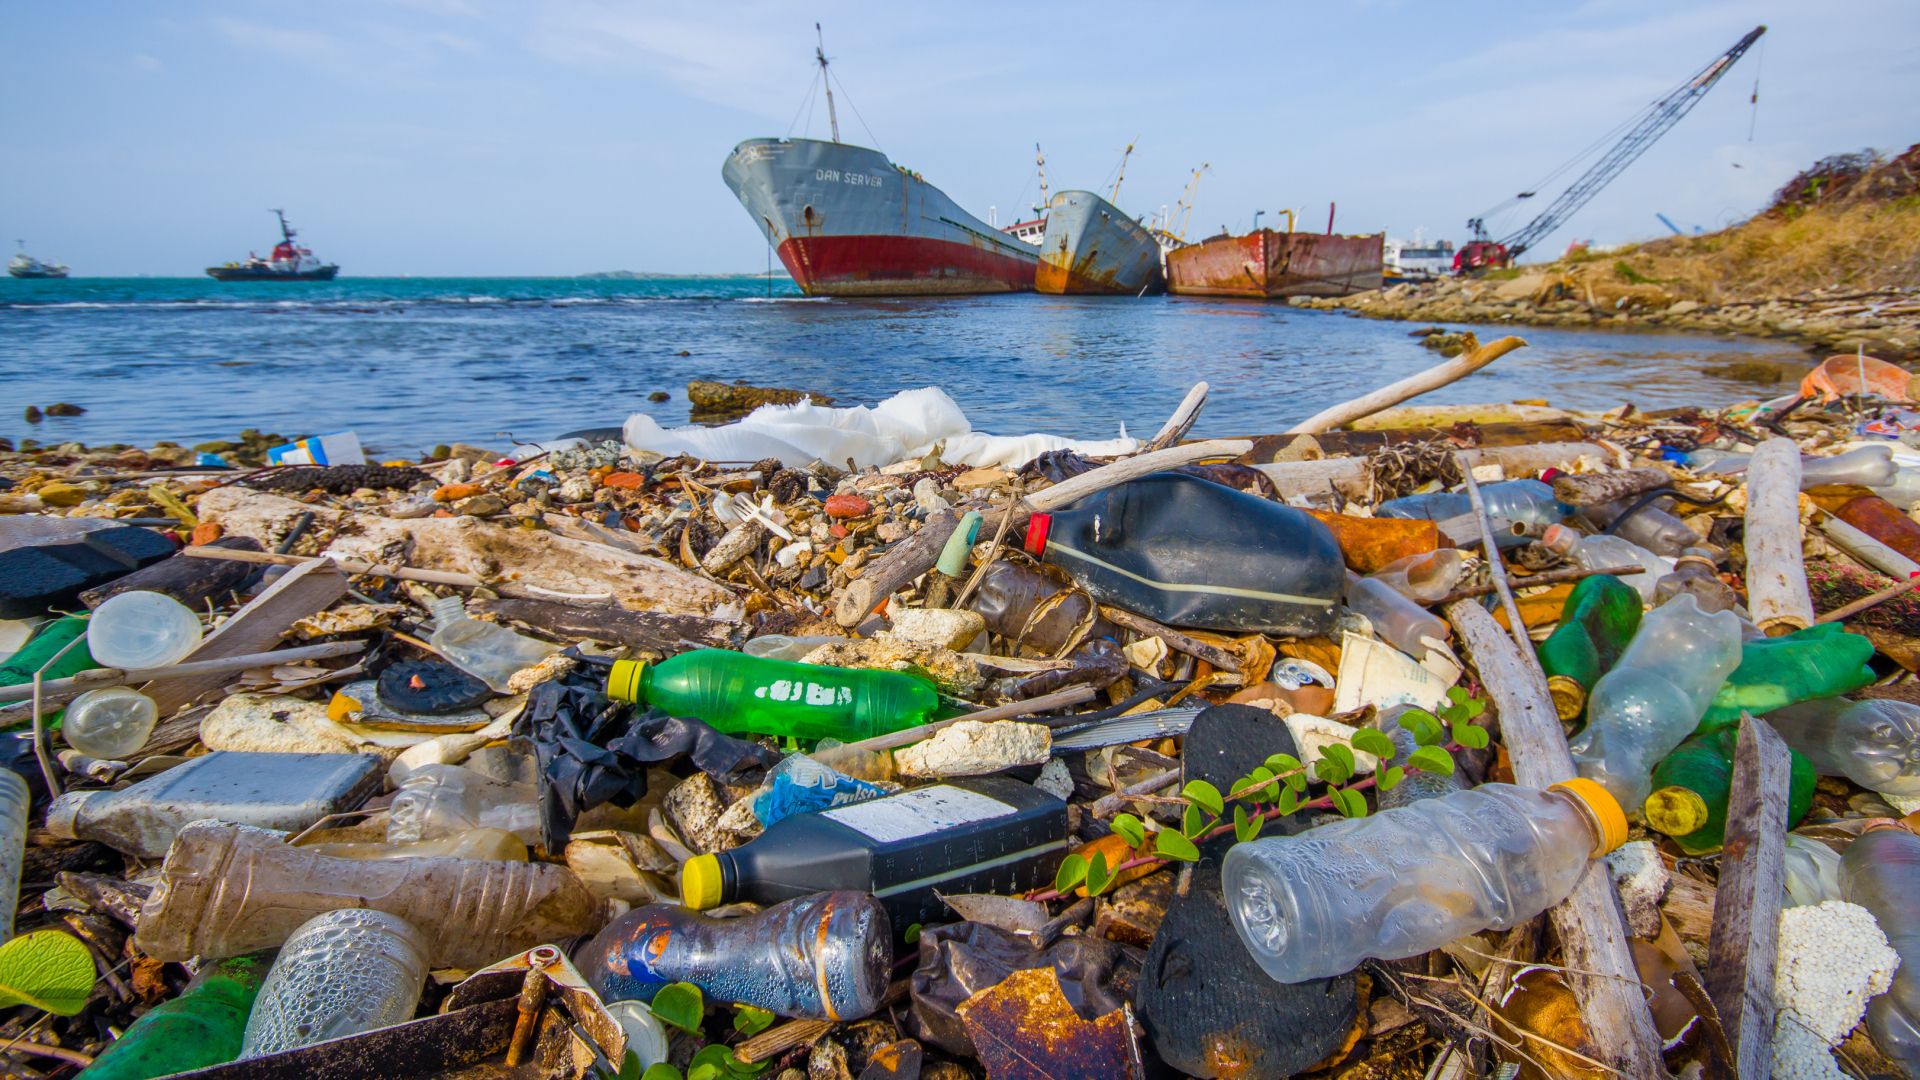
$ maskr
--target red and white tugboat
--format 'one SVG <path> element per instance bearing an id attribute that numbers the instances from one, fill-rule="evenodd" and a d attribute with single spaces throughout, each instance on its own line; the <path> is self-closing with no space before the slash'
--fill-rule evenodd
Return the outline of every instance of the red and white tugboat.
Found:
<path id="1" fill-rule="evenodd" d="M 335 264 L 323 263 L 307 248 L 295 243 L 296 232 L 288 223 L 283 210 L 275 209 L 283 236 L 282 241 L 274 247 L 270 256 L 264 259 L 251 253 L 245 262 L 206 268 L 207 275 L 222 281 L 332 281 L 340 268 Z"/>

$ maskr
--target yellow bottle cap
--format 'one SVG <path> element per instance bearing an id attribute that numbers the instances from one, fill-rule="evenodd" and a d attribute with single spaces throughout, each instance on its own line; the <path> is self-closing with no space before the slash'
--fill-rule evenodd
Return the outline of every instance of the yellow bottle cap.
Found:
<path id="1" fill-rule="evenodd" d="M 1596 855 L 1603 855 L 1616 849 L 1626 842 L 1628 837 L 1628 824 L 1626 816 L 1618 800 L 1600 784 L 1588 778 L 1579 777 L 1551 785 L 1549 790 L 1561 790 L 1578 798 L 1586 805 L 1599 829 L 1599 846 Z"/>
<path id="2" fill-rule="evenodd" d="M 1651 828 L 1670 836 L 1679 837 L 1689 835 L 1706 825 L 1709 810 L 1702 796 L 1692 790 L 1678 786 L 1670 786 L 1654 791 L 1643 807 L 1643 815 Z"/>
<path id="3" fill-rule="evenodd" d="M 1585 706 L 1588 690 L 1571 677 L 1564 675 L 1556 675 L 1548 677 L 1548 687 L 1558 718 L 1564 721 L 1576 719 Z"/>
<path id="4" fill-rule="evenodd" d="M 723 880 L 722 871 L 717 855 L 703 854 L 694 857 L 683 864 L 680 876 L 681 901 L 684 906 L 694 910 L 706 910 L 719 906 L 723 898 Z"/>
<path id="5" fill-rule="evenodd" d="M 640 702 L 643 691 L 643 677 L 648 663 L 644 661 L 618 660 L 613 663 L 609 671 L 605 692 L 611 700 L 629 703 Z"/>

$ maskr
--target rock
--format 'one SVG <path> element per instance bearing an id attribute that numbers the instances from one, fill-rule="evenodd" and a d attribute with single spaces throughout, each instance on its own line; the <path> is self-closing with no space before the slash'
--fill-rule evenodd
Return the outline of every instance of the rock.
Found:
<path id="1" fill-rule="evenodd" d="M 593 480 L 585 476 L 571 476 L 558 487 L 557 498 L 564 503 L 580 503 L 592 500 L 597 487 Z"/>
<path id="2" fill-rule="evenodd" d="M 513 694 L 527 693 L 540 684 L 559 678 L 573 671 L 578 662 L 557 652 L 533 665 L 515 672 L 508 680 L 508 693 Z"/>
<path id="3" fill-rule="evenodd" d="M 955 650 L 962 650 L 986 629 L 985 618 L 975 611 L 965 610 L 918 608 L 906 608 L 895 611 L 891 628 L 876 636 L 917 646 Z"/>
<path id="4" fill-rule="evenodd" d="M 28 405 L 24 412 L 24 421 L 31 424 L 37 424 L 42 422 L 44 417 L 40 409 L 36 406 Z"/>
<path id="5" fill-rule="evenodd" d="M 1662 918 L 1659 905 L 1670 887 L 1670 876 L 1653 842 L 1641 840 L 1627 843 L 1605 856 L 1608 868 L 1620 897 L 1630 930 L 1637 937 L 1652 940 L 1659 936 Z"/>
<path id="6" fill-rule="evenodd" d="M 1050 730 L 1044 725 L 1007 721 L 988 722 L 960 721 L 922 742 L 896 751 L 894 755 L 895 766 L 902 776 L 920 778 L 932 778 L 988 775 L 1014 766 L 1036 764 L 1047 761 L 1051 748 Z"/>
<path id="7" fill-rule="evenodd" d="M 908 523 L 901 521 L 888 521 L 880 524 L 875 531 L 876 538 L 883 543 L 894 543 L 906 539 L 914 530 Z"/>
<path id="8" fill-rule="evenodd" d="M 59 402 L 49 406 L 45 410 L 45 415 L 52 417 L 71 417 L 83 415 L 87 411 L 84 407 L 64 402 Z"/>
<path id="9" fill-rule="evenodd" d="M 951 482 L 952 486 L 959 491 L 963 491 L 998 487 L 1010 481 L 1011 475 L 1007 470 L 996 468 L 971 468 L 957 475 Z"/>
<path id="10" fill-rule="evenodd" d="M 665 391 L 660 391 L 656 390 L 648 395 L 649 402 L 660 403 L 670 400 L 670 394 Z"/>
<path id="11" fill-rule="evenodd" d="M 1688 315 L 1701 309 L 1703 305 L 1696 301 L 1683 299 L 1668 306 L 1664 312 L 1669 316 L 1675 316 Z"/>
<path id="12" fill-rule="evenodd" d="M 850 492 L 831 496 L 825 501 L 824 510 L 829 517 L 844 519 L 863 517 L 871 511 L 871 502 L 864 497 Z"/>
<path id="13" fill-rule="evenodd" d="M 1074 792 L 1074 784 L 1070 769 L 1064 759 L 1050 759 L 1042 768 L 1039 775 L 1032 784 L 1035 788 L 1067 802 Z"/>
<path id="14" fill-rule="evenodd" d="M 458 514 L 471 517 L 487 517 L 504 512 L 508 506 L 506 500 L 497 494 L 484 493 L 460 502 L 454 508 Z"/>
<path id="15" fill-rule="evenodd" d="M 949 504 L 940 494 L 941 486 L 938 480 L 929 476 L 918 480 L 911 491 L 917 507 L 930 514 L 949 509 Z"/>
<path id="16" fill-rule="evenodd" d="M 720 820 L 726 809 L 717 786 L 706 773 L 696 773 L 674 787 L 662 800 L 662 810 L 680 838 L 698 853 L 712 853 L 737 845 L 733 835 L 720 826 Z"/>
<path id="17" fill-rule="evenodd" d="M 442 503 L 452 503 L 478 496 L 486 489 L 480 484 L 462 482 L 444 485 L 435 489 L 432 494 L 435 501 Z"/>
<path id="18" fill-rule="evenodd" d="M 73 507 L 84 501 L 89 495 L 88 491 L 82 486 L 62 481 L 54 481 L 42 485 L 36 492 L 43 504 L 56 507 Z"/>
<path id="19" fill-rule="evenodd" d="M 728 384 L 704 380 L 695 380 L 688 383 L 687 392 L 693 413 L 725 414 L 744 413 L 768 404 L 783 405 L 795 404 L 810 398 L 815 404 L 832 405 L 832 398 L 807 391 L 779 388 L 750 386 L 743 383 Z"/>
<path id="20" fill-rule="evenodd" d="M 442 483 L 449 485 L 464 484 L 471 480 L 473 471 L 471 460 L 466 458 L 456 458 L 440 470 L 439 476 Z"/>

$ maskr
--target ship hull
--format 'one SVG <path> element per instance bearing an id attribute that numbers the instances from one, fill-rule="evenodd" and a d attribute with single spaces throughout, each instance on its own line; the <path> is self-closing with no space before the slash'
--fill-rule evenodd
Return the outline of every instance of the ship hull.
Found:
<path id="1" fill-rule="evenodd" d="M 1246 235 L 1217 237 L 1168 252 L 1166 269 L 1169 291 L 1177 295 L 1245 297 L 1271 299 L 1299 296 L 1341 296 L 1382 287 L 1384 234 L 1352 236 L 1260 230 Z"/>
<path id="2" fill-rule="evenodd" d="M 1052 196 L 1035 281 L 1036 291 L 1048 294 L 1113 294 L 1136 295 L 1163 289 L 1160 245 L 1145 228 L 1098 195 L 1083 191 L 1065 191 Z"/>
<path id="3" fill-rule="evenodd" d="M 307 271 L 287 271 L 255 270 L 239 267 L 213 267 L 206 270 L 207 275 L 221 281 L 333 281 L 338 273 L 338 266 L 330 265 Z"/>
<path id="4" fill-rule="evenodd" d="M 811 296 L 956 295 L 1031 291 L 1039 251 L 975 219 L 925 179 L 893 165 L 879 152 L 846 144 L 803 139 L 752 139 L 739 144 L 723 165 L 723 179 L 761 229 L 802 291 Z"/>
<path id="5" fill-rule="evenodd" d="M 10 269 L 9 275 L 18 279 L 64 279 L 69 276 L 66 270 L 55 271 Z"/>

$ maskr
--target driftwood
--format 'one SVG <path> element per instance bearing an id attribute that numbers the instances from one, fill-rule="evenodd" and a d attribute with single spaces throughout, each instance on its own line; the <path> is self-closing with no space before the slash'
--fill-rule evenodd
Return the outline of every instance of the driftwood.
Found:
<path id="1" fill-rule="evenodd" d="M 1604 861 L 1596 860 L 1581 877 L 1572 894 L 1548 913 L 1562 945 L 1567 976 L 1587 1027 L 1607 1064 L 1631 1078 L 1666 1077 L 1658 1037 L 1629 948 L 1624 915 Z M 1479 603 L 1465 599 L 1445 606 L 1444 613 L 1468 651 L 1490 696 L 1517 781 L 1541 789 L 1575 776 L 1563 730 L 1543 679 Z"/>
<path id="2" fill-rule="evenodd" d="M 286 649 L 197 661 L 187 661 L 163 667 L 139 669 L 93 668 L 70 677 L 43 681 L 41 688 L 44 699 L 56 699 L 99 688 L 213 674 L 228 674 L 260 667 L 336 657 L 361 652 L 366 646 L 362 641 L 335 641 Z M 0 702 L 23 701 L 32 695 L 31 683 L 0 687 Z"/>
<path id="3" fill-rule="evenodd" d="M 261 653 L 272 648 L 295 621 L 324 610 L 347 594 L 347 578 L 335 568 L 321 562 L 293 568 L 241 608 L 185 658 L 188 663 Z M 228 682 L 229 673 L 216 670 L 201 675 L 148 682 L 140 690 L 155 701 L 163 718 Z"/>
<path id="4" fill-rule="evenodd" d="M 1208 397 L 1210 385 L 1202 380 L 1192 387 L 1174 413 L 1144 448 L 1147 452 L 1158 450 L 1177 444 L 1193 426 Z"/>
<path id="5" fill-rule="evenodd" d="M 1509 621 L 1509 629 L 1514 637 L 1518 653 L 1530 663 L 1535 660 L 1524 622 L 1521 617 L 1507 578 L 1506 564 L 1496 545 L 1494 527 L 1478 484 L 1472 474 L 1472 467 L 1457 451 L 1454 457 L 1464 482 L 1480 534 L 1491 584 L 1498 595 Z"/>
<path id="6" fill-rule="evenodd" d="M 1706 975 L 1707 989 L 1733 1051 L 1739 1080 L 1762 1080 L 1770 1074 L 1775 1013 L 1773 995 L 1783 889 L 1791 756 L 1786 745 L 1765 721 L 1748 716 L 1741 720 L 1730 790 L 1724 853 L 1721 862 Z"/>
<path id="7" fill-rule="evenodd" d="M 881 602 L 935 566 L 949 539 L 958 525 L 962 515 L 954 510 L 943 510 L 930 515 L 917 531 L 868 564 L 859 577 L 848 583 L 835 599 L 835 619 L 841 626 L 852 627 L 866 619 Z"/>
<path id="8" fill-rule="evenodd" d="M 1202 660 L 1223 672 L 1237 672 L 1241 670 L 1241 661 L 1233 654 L 1224 649 L 1206 643 L 1126 609 L 1107 605 L 1099 605 L 1099 614 L 1112 623 L 1135 632 L 1160 639 L 1170 648 Z"/>
<path id="9" fill-rule="evenodd" d="M 1258 464 L 1253 465 L 1272 481 L 1280 498 L 1317 494 L 1334 489 L 1357 498 L 1368 497 L 1367 458 L 1347 457 Z M 1609 451 L 1594 442 L 1566 442 L 1507 447 L 1486 447 L 1458 452 L 1473 465 L 1499 464 L 1510 474 L 1532 474 L 1550 467 L 1568 467 L 1581 457 L 1605 458 Z"/>
<path id="10" fill-rule="evenodd" d="M 1815 619 L 1802 556 L 1803 535 L 1799 513 L 1801 461 L 1797 442 L 1788 438 L 1773 438 L 1761 444 L 1752 455 L 1748 469 L 1744 543 L 1749 607 L 1756 625 L 1770 636 L 1778 636 L 1811 626 Z"/>
<path id="11" fill-rule="evenodd" d="M 1083 703 L 1097 696 L 1099 692 L 1090 686 L 1079 685 L 1023 701 L 1014 702 L 846 744 L 849 750 L 883 750 L 903 746 L 926 739 L 961 721 L 989 722 L 1013 718 Z"/>
<path id="12" fill-rule="evenodd" d="M 1598 473 L 1561 475 L 1553 481 L 1554 494 L 1559 501 L 1575 506 L 1594 506 L 1625 499 L 1660 488 L 1671 486 L 1674 478 L 1660 468 L 1644 467 Z"/>
<path id="13" fill-rule="evenodd" d="M 1526 343 L 1520 338 L 1509 336 L 1478 347 L 1471 351 L 1359 397 L 1329 408 L 1288 429 L 1286 434 L 1311 434 L 1339 427 L 1455 381 L 1484 367 Z"/>
<path id="14" fill-rule="evenodd" d="M 188 558 L 177 555 L 80 594 L 79 600 L 90 609 L 96 608 L 107 599 L 126 591 L 150 591 L 164 594 L 196 610 L 238 588 L 254 571 L 246 565 Z M 260 542 L 249 537 L 224 537 L 207 546 L 225 550 L 260 551 Z"/>
<path id="15" fill-rule="evenodd" d="M 594 640 L 669 656 L 693 648 L 728 648 L 730 624 L 698 616 L 633 611 L 609 605 L 572 604 L 546 600 L 507 598 L 479 600 L 471 605 L 472 610 L 511 619 L 557 637 Z"/>

